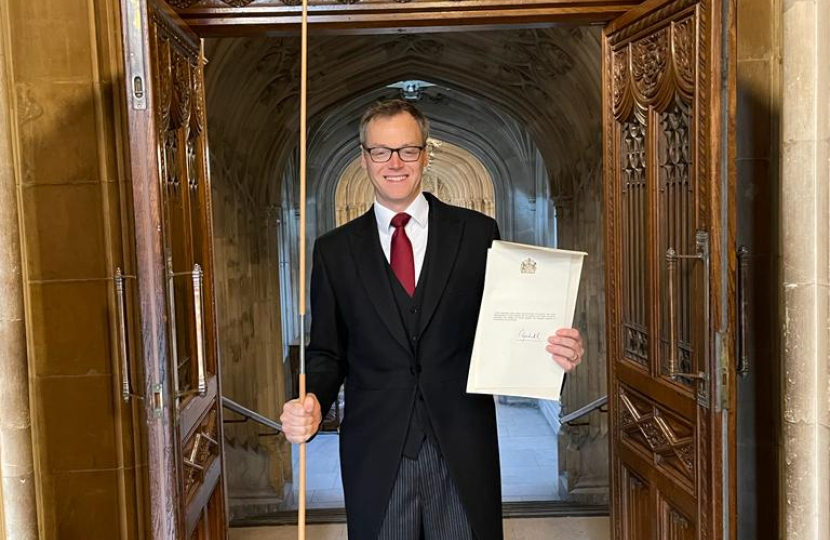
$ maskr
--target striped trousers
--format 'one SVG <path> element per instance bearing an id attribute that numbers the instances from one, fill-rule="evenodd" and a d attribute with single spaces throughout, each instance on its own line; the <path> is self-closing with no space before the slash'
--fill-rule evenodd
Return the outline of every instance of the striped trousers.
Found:
<path id="1" fill-rule="evenodd" d="M 425 438 L 416 460 L 402 456 L 397 476 L 379 535 L 377 540 L 474 540 L 474 536 L 455 485 L 450 475 L 446 464 L 437 449 L 429 440 Z"/>

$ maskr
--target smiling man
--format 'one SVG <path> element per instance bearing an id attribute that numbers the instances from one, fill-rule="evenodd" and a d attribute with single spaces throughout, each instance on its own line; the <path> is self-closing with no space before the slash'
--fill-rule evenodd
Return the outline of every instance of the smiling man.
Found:
<path id="1" fill-rule="evenodd" d="M 416 118 L 410 112 L 401 112 L 391 116 L 376 116 L 367 122 L 362 123 L 360 137 L 362 150 L 361 157 L 361 165 L 367 172 L 375 192 L 376 206 L 396 213 L 405 211 L 421 194 L 421 183 L 422 173 L 428 163 L 427 141 L 424 134 L 428 129 L 428 123 L 425 117 L 420 115 Z M 407 102 L 394 102 L 396 108 Z"/>
<path id="2" fill-rule="evenodd" d="M 400 99 L 375 104 L 363 116 L 360 127 L 361 163 L 374 186 L 375 204 L 365 215 L 317 239 L 314 250 L 311 289 L 311 341 L 306 350 L 308 398 L 286 402 L 281 418 L 286 436 L 293 443 L 305 442 L 319 430 L 323 411 L 328 410 L 345 380 L 346 404 L 340 435 L 341 465 L 349 533 L 351 540 L 502 540 L 501 495 L 495 409 L 492 397 L 467 394 L 465 388 L 483 286 L 487 250 L 499 234 L 496 222 L 483 214 L 445 204 L 421 190 L 422 173 L 428 162 L 429 120 L 413 105 Z M 548 339 L 547 352 L 568 372 L 583 359 L 581 334 L 575 329 L 560 329 Z"/>

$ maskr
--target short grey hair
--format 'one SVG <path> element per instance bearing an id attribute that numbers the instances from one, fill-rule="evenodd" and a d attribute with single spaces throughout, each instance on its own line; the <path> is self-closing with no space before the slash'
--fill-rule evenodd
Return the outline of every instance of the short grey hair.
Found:
<path id="1" fill-rule="evenodd" d="M 422 143 L 425 145 L 429 137 L 429 122 L 427 118 L 419 108 L 412 103 L 401 99 L 389 99 L 391 100 L 379 101 L 374 103 L 366 110 L 361 119 L 359 130 L 360 142 L 362 146 L 366 141 L 366 133 L 367 125 L 373 120 L 377 118 L 390 118 L 402 113 L 406 113 L 412 116 L 418 124 L 422 137 Z"/>

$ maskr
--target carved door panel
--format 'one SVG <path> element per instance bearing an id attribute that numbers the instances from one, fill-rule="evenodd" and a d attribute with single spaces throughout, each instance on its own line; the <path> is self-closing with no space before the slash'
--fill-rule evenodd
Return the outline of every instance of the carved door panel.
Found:
<path id="1" fill-rule="evenodd" d="M 734 537 L 734 514 L 728 488 L 734 476 L 734 378 L 730 376 L 731 340 L 734 316 L 733 290 L 734 217 L 732 167 L 727 165 L 734 156 L 729 126 L 734 86 L 731 67 L 724 63 L 732 40 L 726 29 L 735 10 L 727 0 L 662 0 L 647 2 L 609 24 L 604 31 L 604 114 L 609 394 L 611 417 L 612 518 L 615 539 L 724 539 Z"/>
<path id="2" fill-rule="evenodd" d="M 200 40 L 162 0 L 123 0 L 127 94 L 139 289 L 145 369 L 149 490 L 152 539 L 226 539 L 227 532 L 222 449 L 221 398 L 218 370 L 213 279 L 212 227 L 203 74 L 204 61 Z"/>

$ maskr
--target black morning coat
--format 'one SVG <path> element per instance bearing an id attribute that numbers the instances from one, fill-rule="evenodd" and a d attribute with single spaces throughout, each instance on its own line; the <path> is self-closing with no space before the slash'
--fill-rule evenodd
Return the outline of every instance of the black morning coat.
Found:
<path id="1" fill-rule="evenodd" d="M 388 503 L 416 399 L 416 388 L 420 386 L 433 431 L 478 540 L 502 540 L 501 492 L 495 409 L 492 396 L 466 394 L 468 370 L 483 289 L 487 250 L 499 232 L 495 221 L 483 214 L 445 204 L 425 193 L 430 206 L 426 265 L 418 282 L 425 278 L 418 334 L 407 335 L 389 281 L 388 264 L 382 250 L 373 209 L 353 221 L 317 239 L 314 249 L 311 288 L 311 339 L 306 351 L 307 390 L 317 396 L 324 412 L 328 410 L 345 379 L 345 413 L 340 432 L 340 457 L 350 540 L 376 540 Z"/>

